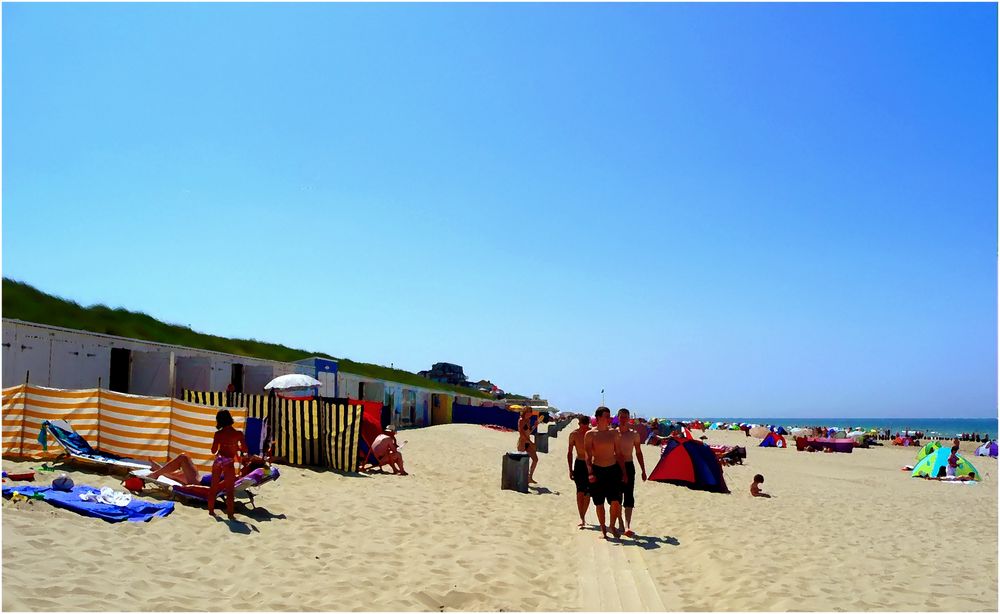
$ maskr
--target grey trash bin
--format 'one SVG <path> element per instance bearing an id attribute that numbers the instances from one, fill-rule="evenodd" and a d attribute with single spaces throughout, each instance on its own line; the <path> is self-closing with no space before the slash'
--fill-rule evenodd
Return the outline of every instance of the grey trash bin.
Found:
<path id="1" fill-rule="evenodd" d="M 553 423 L 548 426 L 548 436 L 552 438 L 557 438 L 559 427 Z"/>
<path id="2" fill-rule="evenodd" d="M 513 490 L 524 493 L 528 493 L 528 475 L 530 459 L 527 453 L 519 452 L 509 452 L 504 454 L 502 465 L 502 469 L 501 490 Z"/>
<path id="3" fill-rule="evenodd" d="M 535 440 L 537 447 L 537 452 L 544 453 L 548 453 L 549 449 L 548 433 L 539 433 L 535 436 Z"/>

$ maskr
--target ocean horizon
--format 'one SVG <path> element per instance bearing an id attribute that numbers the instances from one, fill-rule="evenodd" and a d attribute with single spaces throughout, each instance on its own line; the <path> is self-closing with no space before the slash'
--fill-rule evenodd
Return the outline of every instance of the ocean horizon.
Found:
<path id="1" fill-rule="evenodd" d="M 813 426 L 873 428 L 883 430 L 888 429 L 893 433 L 909 430 L 921 431 L 931 435 L 951 436 L 967 433 L 989 434 L 994 439 L 998 432 L 998 418 L 829 418 L 747 417 L 729 417 L 698 418 L 714 422 L 740 422 L 781 425 L 787 427 L 809 427 Z M 692 418 L 674 418 L 678 420 L 686 421 Z"/>

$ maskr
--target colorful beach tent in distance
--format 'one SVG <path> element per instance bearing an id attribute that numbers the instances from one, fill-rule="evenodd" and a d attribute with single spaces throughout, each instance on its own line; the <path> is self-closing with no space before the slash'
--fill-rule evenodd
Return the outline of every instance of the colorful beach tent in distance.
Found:
<path id="1" fill-rule="evenodd" d="M 926 444 L 919 450 L 917 455 L 916 460 L 920 461 L 928 455 L 931 454 L 942 447 L 942 444 L 938 441 L 931 441 Z"/>
<path id="2" fill-rule="evenodd" d="M 759 447 L 770 447 L 787 448 L 787 442 L 784 436 L 772 432 L 765 437 L 759 445 Z"/>
<path id="3" fill-rule="evenodd" d="M 996 440 L 989 442 L 983 444 L 983 445 L 976 449 L 975 454 L 978 456 L 988 456 L 996 458 L 998 455 L 998 446 Z"/>
<path id="4" fill-rule="evenodd" d="M 951 452 L 950 448 L 941 448 L 927 455 L 914 466 L 911 477 L 944 477 L 946 474 L 946 469 Z M 955 473 L 956 477 L 975 475 L 975 480 L 980 481 L 982 476 L 979 472 L 970 462 L 959 454 L 957 467 Z"/>
<path id="5" fill-rule="evenodd" d="M 662 447 L 661 459 L 649 475 L 648 480 L 671 483 L 686 486 L 692 489 L 724 493 L 729 493 L 723 477 L 722 468 L 717 457 L 710 447 L 700 441 L 684 440 L 671 436 Z"/>

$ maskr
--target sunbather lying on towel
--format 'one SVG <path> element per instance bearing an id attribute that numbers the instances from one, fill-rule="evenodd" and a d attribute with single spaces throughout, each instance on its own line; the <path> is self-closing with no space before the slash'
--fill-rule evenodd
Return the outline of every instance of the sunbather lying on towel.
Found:
<path id="1" fill-rule="evenodd" d="M 152 462 L 153 470 L 145 477 L 154 479 L 160 476 L 165 476 L 183 485 L 201 485 L 203 479 L 194 464 L 186 454 L 182 454 L 162 465 Z M 254 470 L 260 468 L 266 468 L 270 465 L 261 456 L 248 456 L 243 458 L 241 468 L 237 475 L 237 479 L 244 477 Z"/>

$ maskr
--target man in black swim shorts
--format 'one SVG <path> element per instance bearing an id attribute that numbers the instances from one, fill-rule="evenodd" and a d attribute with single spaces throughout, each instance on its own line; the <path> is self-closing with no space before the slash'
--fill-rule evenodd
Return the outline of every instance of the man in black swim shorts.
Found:
<path id="1" fill-rule="evenodd" d="M 586 525 L 585 515 L 590 501 L 589 492 L 590 488 L 588 467 L 586 463 L 585 436 L 590 429 L 590 418 L 582 415 L 578 420 L 578 429 L 569 434 L 569 439 L 567 457 L 570 475 L 570 479 L 574 481 L 576 486 L 578 511 L 580 516 L 580 522 L 578 526 L 582 530 Z M 574 462 L 574 451 L 577 457 Z"/>
<path id="2" fill-rule="evenodd" d="M 596 412 L 597 422 L 597 429 L 586 433 L 585 438 L 591 493 L 601 527 L 603 537 L 607 539 L 607 527 L 605 523 L 604 500 L 608 500 L 610 509 L 610 525 L 613 536 L 618 539 L 621 534 L 617 525 L 621 512 L 621 502 L 622 486 L 628 479 L 620 449 L 620 434 L 615 430 L 610 430 L 610 409 L 601 406 Z"/>

